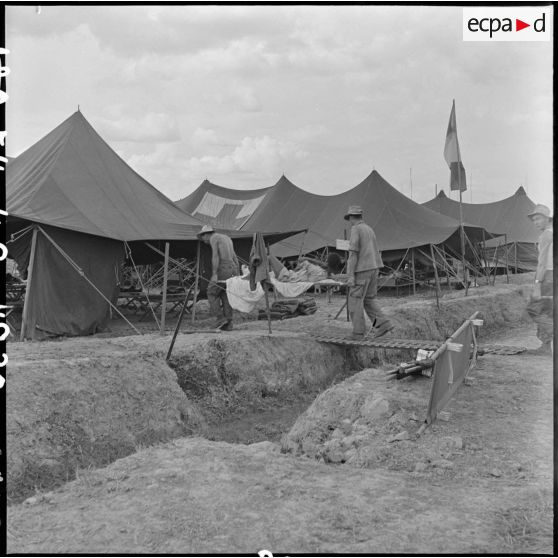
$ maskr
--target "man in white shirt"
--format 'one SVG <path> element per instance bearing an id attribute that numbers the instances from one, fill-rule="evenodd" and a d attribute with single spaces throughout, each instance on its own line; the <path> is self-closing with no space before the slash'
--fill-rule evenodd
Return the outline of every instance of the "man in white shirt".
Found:
<path id="1" fill-rule="evenodd" d="M 552 355 L 553 327 L 553 236 L 552 219 L 549 208 L 539 203 L 529 215 L 534 224 L 541 232 L 538 244 L 538 262 L 532 296 L 526 311 L 537 325 L 537 335 L 542 345 L 531 353 Z"/>

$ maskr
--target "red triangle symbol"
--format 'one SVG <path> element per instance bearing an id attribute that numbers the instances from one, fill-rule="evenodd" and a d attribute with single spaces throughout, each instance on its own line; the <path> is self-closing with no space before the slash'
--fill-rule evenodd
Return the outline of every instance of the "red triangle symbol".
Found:
<path id="1" fill-rule="evenodd" d="M 516 31 L 519 31 L 526 28 L 530 26 L 530 24 L 526 23 L 525 22 L 521 20 L 516 18 Z"/>

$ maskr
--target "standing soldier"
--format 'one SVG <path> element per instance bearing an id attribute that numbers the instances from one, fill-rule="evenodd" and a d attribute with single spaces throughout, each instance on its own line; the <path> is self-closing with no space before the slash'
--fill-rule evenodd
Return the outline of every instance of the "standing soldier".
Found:
<path id="1" fill-rule="evenodd" d="M 218 281 L 224 281 L 229 278 L 239 274 L 239 266 L 237 257 L 234 251 L 232 240 L 224 234 L 216 233 L 212 227 L 208 225 L 204 225 L 197 236 L 203 242 L 211 246 L 212 254 L 212 274 L 207 290 L 207 295 L 211 311 L 217 320 L 216 327 L 228 331 L 233 329 L 233 312 L 227 297 L 226 289 L 217 284 Z M 222 311 L 222 318 L 219 317 Z"/>
<path id="2" fill-rule="evenodd" d="M 532 319 L 537 325 L 537 336 L 541 342 L 541 347 L 531 352 L 537 354 L 552 354 L 553 327 L 553 302 L 552 298 L 553 292 L 553 232 L 552 221 L 549 208 L 539 203 L 529 215 L 536 228 L 541 231 L 538 244 L 538 262 L 531 300 L 527 307 L 527 311 Z"/>
<path id="3" fill-rule="evenodd" d="M 375 328 L 375 337 L 380 337 L 393 329 L 393 325 L 383 313 L 376 299 L 378 283 L 379 271 L 383 264 L 373 229 L 363 221 L 363 212 L 360 206 L 350 206 L 344 218 L 351 223 L 351 231 L 349 245 L 350 254 L 347 263 L 348 285 L 350 289 L 349 294 L 349 311 L 353 327 L 352 339 L 363 340 L 365 332 L 365 322 L 364 313 L 365 311 Z"/>

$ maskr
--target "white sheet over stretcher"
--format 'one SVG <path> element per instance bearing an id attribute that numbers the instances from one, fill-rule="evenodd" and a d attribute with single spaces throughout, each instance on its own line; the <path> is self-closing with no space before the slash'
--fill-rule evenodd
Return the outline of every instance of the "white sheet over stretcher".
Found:
<path id="1" fill-rule="evenodd" d="M 241 312 L 248 313 L 252 311 L 264 295 L 264 291 L 261 285 L 257 283 L 256 290 L 252 291 L 250 289 L 250 284 L 248 278 L 243 278 L 239 276 L 235 276 L 226 280 L 226 287 L 227 297 L 232 308 Z"/>
<path id="2" fill-rule="evenodd" d="M 236 276 L 226 280 L 227 297 L 232 308 L 245 313 L 251 312 L 264 295 L 264 291 L 261 285 L 258 283 L 255 291 L 250 291 L 249 275 L 246 267 L 244 276 Z M 314 282 L 285 282 L 277 280 L 273 271 L 269 272 L 270 281 L 279 294 L 286 298 L 296 298 L 313 286 L 317 285 L 330 286 L 341 285 L 344 283 L 329 279 Z"/>
<path id="3" fill-rule="evenodd" d="M 259 283 L 255 291 L 251 291 L 247 273 L 241 277 L 237 276 L 233 277 L 226 280 L 227 297 L 232 308 L 242 312 L 248 313 L 253 310 L 264 295 L 263 289 Z M 270 281 L 280 295 L 286 298 L 295 298 L 303 293 L 315 284 L 311 282 L 284 282 L 276 280 L 274 272 L 270 272 Z"/>
<path id="4" fill-rule="evenodd" d="M 315 284 L 312 282 L 286 282 L 278 281 L 275 277 L 274 273 L 270 271 L 270 281 L 273 285 L 279 294 L 280 294 L 286 298 L 295 298 L 299 296 Z"/>

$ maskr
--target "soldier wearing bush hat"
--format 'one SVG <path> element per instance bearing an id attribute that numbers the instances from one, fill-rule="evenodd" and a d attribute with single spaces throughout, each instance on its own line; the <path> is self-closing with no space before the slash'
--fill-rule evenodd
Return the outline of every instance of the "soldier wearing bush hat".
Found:
<path id="1" fill-rule="evenodd" d="M 233 312 L 227 297 L 226 289 L 218 284 L 218 280 L 222 282 L 229 278 L 239 274 L 239 266 L 238 261 L 231 238 L 224 234 L 218 233 L 209 225 L 204 225 L 196 236 L 203 242 L 211 246 L 212 254 L 212 275 L 207 290 L 207 296 L 211 311 L 216 319 L 216 327 L 227 331 L 233 329 Z"/>
<path id="2" fill-rule="evenodd" d="M 541 231 L 538 244 L 538 261 L 531 300 L 527 307 L 527 311 L 537 326 L 537 336 L 541 342 L 540 348 L 530 352 L 538 354 L 552 354 L 553 328 L 553 302 L 552 298 L 553 290 L 553 236 L 552 219 L 550 209 L 542 204 L 537 204 L 528 216 L 533 222 L 536 228 Z"/>
<path id="3" fill-rule="evenodd" d="M 382 336 L 393 329 L 391 322 L 383 313 L 376 299 L 379 273 L 383 265 L 375 234 L 372 228 L 363 221 L 363 209 L 357 205 L 351 205 L 343 218 L 351 223 L 351 229 L 349 245 L 349 257 L 347 261 L 347 267 L 349 294 L 349 311 L 353 327 L 352 339 L 363 339 L 365 334 L 365 322 L 364 313 L 366 313 L 375 328 L 375 337 Z"/>

